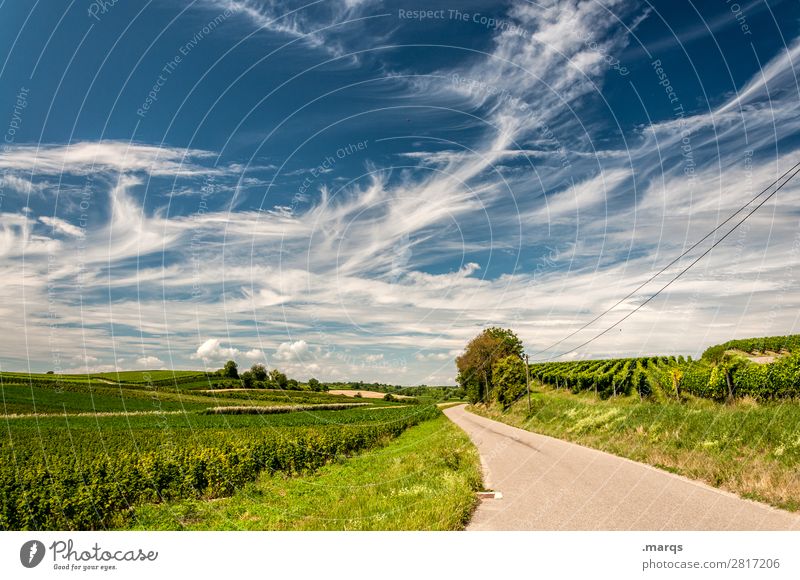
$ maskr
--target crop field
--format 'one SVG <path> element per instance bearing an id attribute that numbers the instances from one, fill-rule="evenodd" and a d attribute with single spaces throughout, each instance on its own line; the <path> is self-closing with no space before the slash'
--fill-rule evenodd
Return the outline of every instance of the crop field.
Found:
<path id="1" fill-rule="evenodd" d="M 792 335 L 730 341 L 707 349 L 699 360 L 681 357 L 657 357 L 542 363 L 530 365 L 532 376 L 544 384 L 556 388 L 566 388 L 575 393 L 590 390 L 603 397 L 637 394 L 641 397 L 654 395 L 658 400 L 665 397 L 678 398 L 687 395 L 715 400 L 749 397 L 758 400 L 789 399 L 800 398 L 800 336 Z M 770 352 L 769 362 L 763 363 L 753 362 L 753 356 Z"/>
<path id="2" fill-rule="evenodd" d="M 350 397 L 306 390 L 208 389 L 209 381 L 205 374 L 189 371 L 136 371 L 95 375 L 71 375 L 0 373 L 0 410 L 5 417 L 6 434 L 0 441 L 0 529 L 100 529 L 125 526 L 134 505 L 191 498 L 202 500 L 227 496 L 262 472 L 290 475 L 311 472 L 326 463 L 384 443 L 412 425 L 440 414 L 433 406 L 399 404 L 381 400 L 359 402 Z M 232 387 L 242 383 L 230 380 Z"/>
<path id="3" fill-rule="evenodd" d="M 0 529 L 102 529 L 123 525 L 136 504 L 184 498 L 215 498 L 229 495 L 262 472 L 309 473 L 330 461 L 379 444 L 402 433 L 408 427 L 438 415 L 438 409 L 428 406 L 405 406 L 374 412 L 367 408 L 260 415 L 204 415 L 199 413 L 132 415 L 113 417 L 58 416 L 7 421 L 7 436 L 0 441 Z"/>
<path id="4" fill-rule="evenodd" d="M 144 384 L 157 381 L 184 380 L 188 378 L 201 379 L 205 379 L 205 374 L 197 371 L 167 370 L 154 370 L 152 371 L 125 371 L 90 374 L 89 377 L 106 379 L 117 382 L 132 383 L 140 383 Z"/>
<path id="5" fill-rule="evenodd" d="M 407 431 L 386 445 L 368 451 L 346 461 L 332 462 L 313 473 L 289 478 L 283 473 L 263 474 L 231 496 L 211 502 L 191 498 L 154 504 L 144 504 L 135 508 L 129 528 L 151 530 L 458 530 L 466 525 L 477 502 L 475 492 L 482 489 L 480 461 L 476 450 L 465 433 L 442 414 Z"/>
<path id="6" fill-rule="evenodd" d="M 0 387 L 0 401 L 3 414 L 48 413 L 65 414 L 63 413 L 138 411 L 199 409 L 204 405 L 181 398 L 159 395 L 152 397 L 144 396 L 146 393 L 101 388 L 91 390 L 86 387 L 69 390 L 13 384 Z"/>
<path id="7" fill-rule="evenodd" d="M 0 411 L 4 414 L 46 413 L 68 414 L 94 412 L 196 411 L 212 407 L 242 405 L 299 405 L 332 404 L 354 402 L 351 397 L 302 390 L 226 389 L 209 390 L 207 382 L 198 383 L 193 382 L 168 386 L 149 387 L 142 383 L 122 383 L 114 384 L 80 375 L 65 376 L 0 373 Z M 380 400 L 372 400 L 371 405 L 382 406 L 393 404 Z"/>

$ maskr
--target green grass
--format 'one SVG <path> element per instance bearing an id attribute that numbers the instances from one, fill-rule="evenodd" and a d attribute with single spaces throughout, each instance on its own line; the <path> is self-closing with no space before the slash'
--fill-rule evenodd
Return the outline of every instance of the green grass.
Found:
<path id="1" fill-rule="evenodd" d="M 65 414 L 111 412 L 199 411 L 212 407 L 252 405 L 265 406 L 352 403 L 355 399 L 345 396 L 303 391 L 285 391 L 253 390 L 234 392 L 206 392 L 188 391 L 178 388 L 152 390 L 135 386 L 114 386 L 96 381 L 92 383 L 12 384 L 0 384 L 0 414 Z M 403 402 L 389 403 L 381 400 L 363 399 L 373 406 L 394 406 Z"/>
<path id="2" fill-rule="evenodd" d="M 134 383 L 147 383 L 151 381 L 158 381 L 167 380 L 175 378 L 183 378 L 196 376 L 200 379 L 204 379 L 204 372 L 193 370 L 146 370 L 144 371 L 125 371 L 91 374 L 90 377 L 97 377 L 119 382 Z"/>
<path id="3" fill-rule="evenodd" d="M 323 404 L 340 403 L 367 402 L 378 406 L 391 404 L 379 399 L 359 399 L 342 395 L 335 395 L 322 392 L 286 390 L 249 389 L 245 391 L 194 393 L 200 396 L 237 401 L 248 401 L 262 404 L 266 402 L 272 403 L 299 404 Z"/>
<path id="4" fill-rule="evenodd" d="M 127 519 L 132 505 L 161 500 L 189 498 L 220 498 L 231 494 L 263 472 L 306 473 L 340 457 L 383 443 L 415 424 L 441 415 L 435 407 L 362 408 L 333 411 L 309 411 L 272 415 L 250 415 L 220 416 L 196 414 L 119 416 L 108 417 L 58 416 L 6 421 L 6 436 L 0 439 L 0 529 L 99 529 L 120 525 Z"/>
<path id="5" fill-rule="evenodd" d="M 5 414 L 55 413 L 62 414 L 101 412 L 136 412 L 162 410 L 200 409 L 207 406 L 203 400 L 189 400 L 160 393 L 149 396 L 145 393 L 137 392 L 131 393 L 125 390 L 110 388 L 90 389 L 88 385 L 82 385 L 80 390 L 69 390 L 13 384 L 0 385 L 0 413 Z"/>
<path id="6" fill-rule="evenodd" d="M 480 466 L 476 450 L 464 433 L 443 416 L 438 417 L 411 428 L 385 446 L 325 466 L 312 475 L 290 477 L 284 474 L 263 475 L 230 497 L 213 501 L 187 500 L 140 506 L 135 510 L 132 521 L 134 529 L 183 530 L 459 530 L 466 524 L 476 503 L 475 493 L 481 485 Z"/>
<path id="7" fill-rule="evenodd" d="M 603 401 L 590 393 L 573 394 L 539 386 L 533 396 L 533 413 L 528 417 L 526 399 L 521 399 L 505 412 L 498 407 L 475 406 L 473 411 L 518 427 L 585 445 L 652 465 L 791 511 L 800 510 L 800 405 L 796 402 L 757 403 L 751 400 L 741 400 L 732 406 L 696 399 L 683 403 L 672 401 L 642 402 L 636 397 L 618 397 Z"/>

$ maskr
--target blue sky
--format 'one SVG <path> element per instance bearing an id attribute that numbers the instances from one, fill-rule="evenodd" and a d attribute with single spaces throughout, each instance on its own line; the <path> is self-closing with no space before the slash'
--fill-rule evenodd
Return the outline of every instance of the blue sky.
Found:
<path id="1" fill-rule="evenodd" d="M 453 357 L 479 329 L 495 324 L 515 329 L 537 359 L 699 353 L 706 345 L 735 337 L 798 332 L 800 251 L 798 186 L 791 184 L 668 290 L 601 338 L 574 349 L 634 309 L 698 254 L 692 254 L 570 340 L 548 349 L 639 286 L 798 160 L 800 15 L 798 2 L 476 2 L 407 4 L 358 0 L 282 3 L 240 0 L 65 2 L 0 2 L 0 251 L 3 274 L 0 358 L 3 370 L 87 371 L 138 368 L 216 368 L 227 358 L 276 366 L 299 378 L 374 380 L 405 384 L 454 382 Z"/>

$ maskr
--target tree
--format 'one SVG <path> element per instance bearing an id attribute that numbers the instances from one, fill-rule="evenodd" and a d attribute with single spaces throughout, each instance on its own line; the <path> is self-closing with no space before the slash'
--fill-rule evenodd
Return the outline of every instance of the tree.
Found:
<path id="1" fill-rule="evenodd" d="M 250 370 L 253 376 L 254 380 L 259 381 L 263 381 L 267 380 L 267 371 L 264 365 L 259 363 L 255 363 L 257 364 L 253 364 Z"/>
<path id="2" fill-rule="evenodd" d="M 252 372 L 248 370 L 242 373 L 241 377 L 242 384 L 244 388 L 252 388 L 254 380 L 254 376 Z"/>
<path id="3" fill-rule="evenodd" d="M 322 386 L 320 382 L 315 378 L 311 377 L 308 381 L 308 385 L 311 391 L 322 391 Z"/>
<path id="4" fill-rule="evenodd" d="M 468 343 L 463 354 L 456 358 L 456 364 L 458 371 L 457 383 L 466 391 L 467 399 L 473 403 L 480 401 L 489 401 L 492 396 L 493 381 L 492 376 L 494 364 L 501 359 L 510 356 L 515 356 L 521 360 L 523 352 L 523 347 L 519 338 L 510 330 L 492 327 L 482 332 Z"/>
<path id="5" fill-rule="evenodd" d="M 286 389 L 288 385 L 288 379 L 286 375 L 277 369 L 274 369 L 269 372 L 269 380 L 273 387 L 281 389 Z"/>
<path id="6" fill-rule="evenodd" d="M 225 364 L 222 370 L 222 376 L 235 379 L 239 378 L 238 370 L 238 366 L 236 362 L 232 360 L 228 360 Z"/>
<path id="7" fill-rule="evenodd" d="M 525 392 L 526 386 L 526 380 L 525 363 L 521 358 L 515 355 L 509 355 L 499 360 L 494 364 L 492 373 L 494 384 L 494 394 L 498 402 L 502 404 L 504 408 L 508 408 L 519 396 Z"/>

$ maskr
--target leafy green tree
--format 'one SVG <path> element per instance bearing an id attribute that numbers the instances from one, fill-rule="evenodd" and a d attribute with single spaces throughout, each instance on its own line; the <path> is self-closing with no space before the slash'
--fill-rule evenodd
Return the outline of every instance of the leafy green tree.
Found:
<path id="1" fill-rule="evenodd" d="M 274 369 L 269 372 L 269 381 L 274 388 L 285 389 L 288 387 L 288 379 L 286 375 L 277 369 Z"/>
<path id="2" fill-rule="evenodd" d="M 255 363 L 257 364 L 253 364 L 250 370 L 253 376 L 254 380 L 259 381 L 263 381 L 267 380 L 268 375 L 266 369 L 264 365 L 259 363 Z"/>
<path id="3" fill-rule="evenodd" d="M 470 402 L 487 401 L 491 400 L 493 387 L 492 377 L 494 364 L 501 359 L 510 356 L 515 356 L 521 360 L 523 353 L 523 345 L 519 338 L 510 330 L 492 327 L 482 332 L 468 343 L 463 354 L 456 358 L 456 364 L 458 371 L 457 383 L 466 391 L 467 398 Z"/>
<path id="4" fill-rule="evenodd" d="M 232 360 L 228 360 L 225 364 L 222 370 L 222 376 L 229 378 L 238 379 L 239 377 L 238 370 L 238 366 L 236 362 Z"/>
<path id="5" fill-rule="evenodd" d="M 508 408 L 522 394 L 526 391 L 526 380 L 525 363 L 521 358 L 515 355 L 509 355 L 499 360 L 494 364 L 492 373 L 494 384 L 494 395 L 498 402 L 502 404 L 504 408 Z"/>
<path id="6" fill-rule="evenodd" d="M 318 391 L 322 391 L 322 386 L 320 382 L 315 378 L 311 377 L 308 381 L 308 385 L 310 389 L 310 390 L 318 392 Z"/>
<path id="7" fill-rule="evenodd" d="M 244 388 L 252 388 L 254 383 L 254 376 L 252 372 L 248 370 L 242 373 L 240 379 L 241 377 L 242 384 Z"/>

